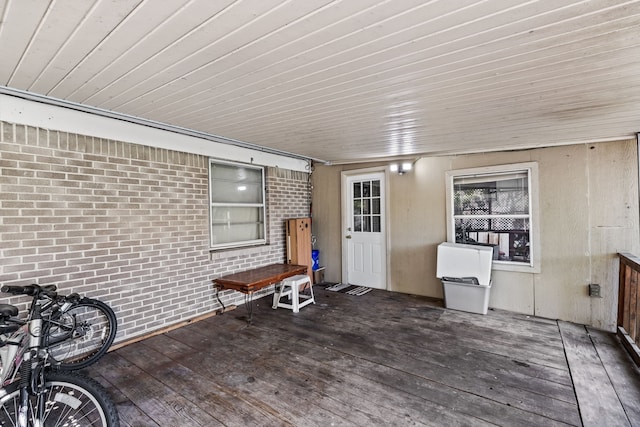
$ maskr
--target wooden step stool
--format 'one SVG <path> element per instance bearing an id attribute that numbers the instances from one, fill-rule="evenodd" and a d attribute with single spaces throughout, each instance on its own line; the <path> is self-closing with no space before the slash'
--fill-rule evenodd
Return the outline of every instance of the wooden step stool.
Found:
<path id="1" fill-rule="evenodd" d="M 276 285 L 276 289 L 273 295 L 273 309 L 277 309 L 278 307 L 291 309 L 295 313 L 299 312 L 299 309 L 311 303 L 315 304 L 312 284 L 308 275 L 296 275 L 284 279 Z M 300 294 L 299 292 L 300 286 L 305 284 L 308 284 L 310 291 L 310 295 Z M 287 296 L 290 303 L 286 303 L 280 302 L 281 298 Z M 301 299 L 305 301 L 300 302 Z"/>

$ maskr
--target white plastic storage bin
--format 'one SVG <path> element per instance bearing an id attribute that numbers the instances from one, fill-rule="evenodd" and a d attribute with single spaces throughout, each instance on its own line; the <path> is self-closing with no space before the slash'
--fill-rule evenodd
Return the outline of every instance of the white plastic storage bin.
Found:
<path id="1" fill-rule="evenodd" d="M 481 314 L 487 314 L 491 285 L 491 271 L 493 252 L 492 247 L 444 242 L 438 246 L 437 263 L 437 277 L 441 279 L 443 286 L 445 306 L 447 308 Z"/>

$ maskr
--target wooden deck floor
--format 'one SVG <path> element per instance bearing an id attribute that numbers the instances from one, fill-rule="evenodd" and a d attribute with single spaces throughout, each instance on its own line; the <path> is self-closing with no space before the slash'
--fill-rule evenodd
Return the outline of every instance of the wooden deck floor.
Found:
<path id="1" fill-rule="evenodd" d="M 640 425 L 640 375 L 612 335 L 581 326 L 491 309 L 486 316 L 442 309 L 437 302 L 425 298 L 376 290 L 359 297 L 328 291 L 316 285 L 316 305 L 307 306 L 298 315 L 284 309 L 272 310 L 270 297 L 255 301 L 252 326 L 237 318 L 245 313 L 244 306 L 113 351 L 86 372 L 106 385 L 118 406 L 122 426 L 424 426 L 473 426 Z"/>

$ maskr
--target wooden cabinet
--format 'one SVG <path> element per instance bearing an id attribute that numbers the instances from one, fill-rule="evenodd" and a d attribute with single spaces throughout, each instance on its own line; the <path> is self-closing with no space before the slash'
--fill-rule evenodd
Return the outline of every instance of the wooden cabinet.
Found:
<path id="1" fill-rule="evenodd" d="M 303 265 L 308 267 L 307 272 L 310 278 L 312 285 L 313 283 L 312 258 L 311 229 L 311 218 L 295 218 L 286 221 L 287 263 L 292 264 Z"/>

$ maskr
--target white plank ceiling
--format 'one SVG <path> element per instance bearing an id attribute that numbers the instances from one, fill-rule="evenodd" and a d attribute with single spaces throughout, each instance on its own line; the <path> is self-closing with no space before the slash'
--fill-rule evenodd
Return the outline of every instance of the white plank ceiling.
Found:
<path id="1" fill-rule="evenodd" d="M 640 129 L 640 0 L 539 0 L 289 0 L 0 0 L 0 85 L 11 88 L 261 145 L 318 159 L 341 162 L 434 154 L 490 151 L 633 137 Z"/>

